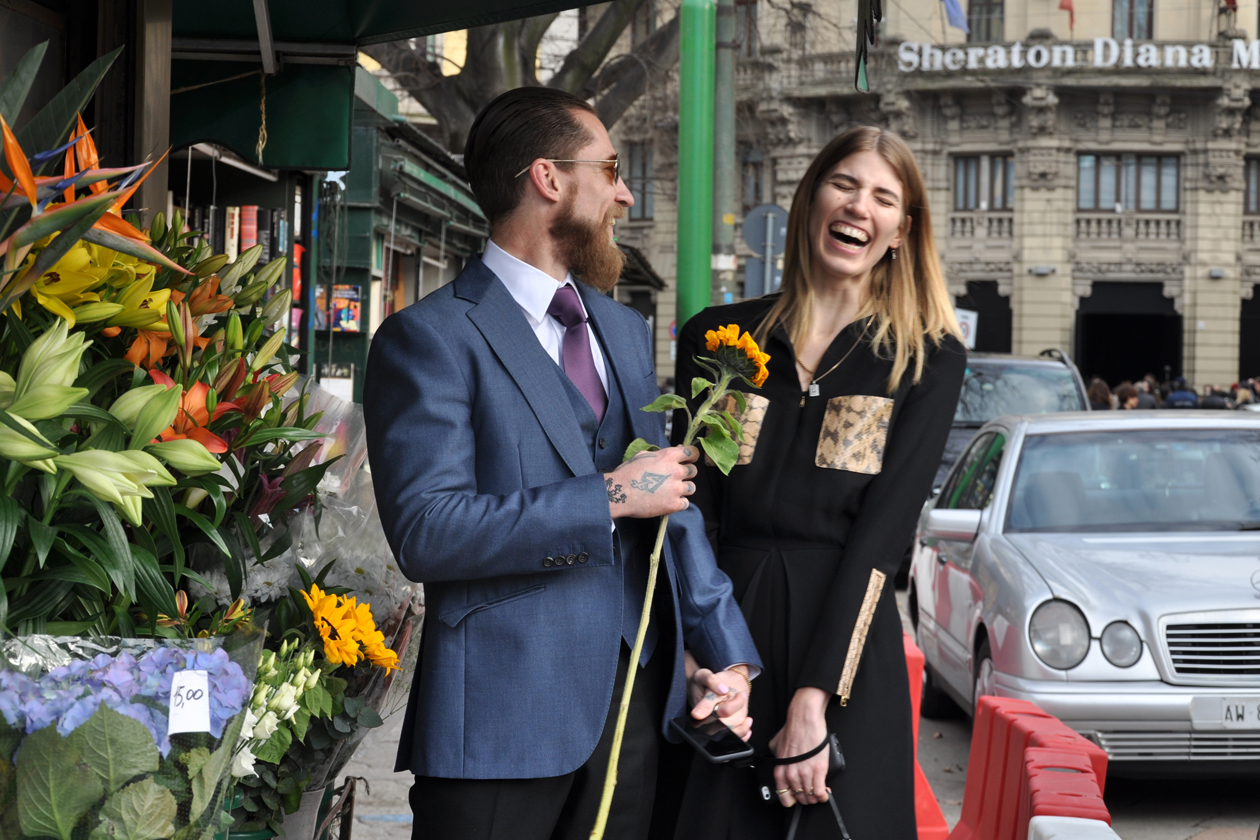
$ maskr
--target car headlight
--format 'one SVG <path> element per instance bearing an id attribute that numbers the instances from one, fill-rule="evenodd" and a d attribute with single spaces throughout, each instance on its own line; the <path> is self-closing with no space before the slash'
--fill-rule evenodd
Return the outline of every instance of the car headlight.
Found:
<path id="1" fill-rule="evenodd" d="M 1088 623 L 1078 608 L 1068 602 L 1060 600 L 1052 600 L 1044 603 L 1035 610 L 1031 618 L 1029 632 L 1031 644 L 1038 657 L 1050 667 L 1063 670 L 1071 669 L 1082 662 L 1089 651 L 1090 637 Z"/>
<path id="2" fill-rule="evenodd" d="M 1115 621 L 1106 627 L 1101 636 L 1101 648 L 1106 658 L 1113 664 L 1122 668 L 1130 667 L 1140 659 L 1142 651 L 1142 642 L 1138 633 L 1131 625 L 1124 621 Z"/>

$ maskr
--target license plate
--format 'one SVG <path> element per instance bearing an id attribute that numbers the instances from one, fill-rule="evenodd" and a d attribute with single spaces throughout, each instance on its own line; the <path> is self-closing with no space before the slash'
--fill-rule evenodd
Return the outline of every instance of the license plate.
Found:
<path id="1" fill-rule="evenodd" d="M 1260 729 L 1260 697 L 1247 697 L 1223 698 L 1221 716 L 1223 728 L 1228 729 Z"/>

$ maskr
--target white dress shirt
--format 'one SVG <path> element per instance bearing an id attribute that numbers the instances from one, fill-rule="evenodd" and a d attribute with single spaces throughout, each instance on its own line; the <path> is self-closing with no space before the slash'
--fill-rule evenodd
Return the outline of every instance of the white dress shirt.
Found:
<path id="1" fill-rule="evenodd" d="M 558 320 L 547 314 L 556 292 L 564 285 L 577 286 L 569 273 L 562 283 L 535 267 L 518 259 L 505 251 L 491 240 L 487 244 L 481 260 L 503 283 L 523 312 L 543 348 L 556 363 L 563 368 L 562 357 L 563 345 L 566 329 Z M 606 394 L 608 393 L 608 376 L 602 351 L 588 319 L 586 325 L 595 367 Z M 584 314 L 589 317 L 579 295 Z"/>

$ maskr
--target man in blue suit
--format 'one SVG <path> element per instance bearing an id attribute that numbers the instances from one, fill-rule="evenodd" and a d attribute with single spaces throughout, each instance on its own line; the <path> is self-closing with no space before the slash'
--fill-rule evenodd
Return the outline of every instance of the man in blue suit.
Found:
<path id="1" fill-rule="evenodd" d="M 687 712 L 703 719 L 715 710 L 742 736 L 749 731 L 746 702 L 760 663 L 727 579 L 715 566 L 699 512 L 689 507 L 696 449 L 664 448 L 622 463 L 622 452 L 636 436 L 664 447 L 662 416 L 638 410 L 658 396 L 650 332 L 641 316 L 607 297 L 623 266 L 612 225 L 632 203 L 607 132 L 587 103 L 562 92 L 536 87 L 509 91 L 486 107 L 471 127 L 464 160 L 471 185 L 492 227 L 491 243 L 453 282 L 385 321 L 374 337 L 364 390 L 369 449 L 379 508 L 394 553 L 407 578 L 425 582 L 428 620 L 395 768 L 416 774 L 411 794 L 414 840 L 574 840 L 587 837 L 595 820 L 624 679 L 630 667 L 638 668 L 607 837 L 642 840 L 651 821 L 659 742 L 669 719 Z M 660 515 L 672 514 L 643 656 L 632 666 L 629 655 L 645 599 L 648 561 Z"/>

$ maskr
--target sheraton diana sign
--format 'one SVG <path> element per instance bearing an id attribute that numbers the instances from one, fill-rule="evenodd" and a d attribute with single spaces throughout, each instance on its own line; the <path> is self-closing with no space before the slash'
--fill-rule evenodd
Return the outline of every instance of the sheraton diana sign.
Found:
<path id="1" fill-rule="evenodd" d="M 1216 53 L 1212 45 L 1205 43 L 1191 44 L 1157 43 L 1096 37 L 1092 45 L 1075 43 L 997 44 L 985 46 L 943 47 L 910 41 L 901 42 L 897 50 L 898 69 L 902 72 L 926 72 L 1034 68 L 1151 68 L 1212 70 L 1216 65 Z M 1260 40 L 1232 39 L 1230 69 L 1260 70 Z"/>

